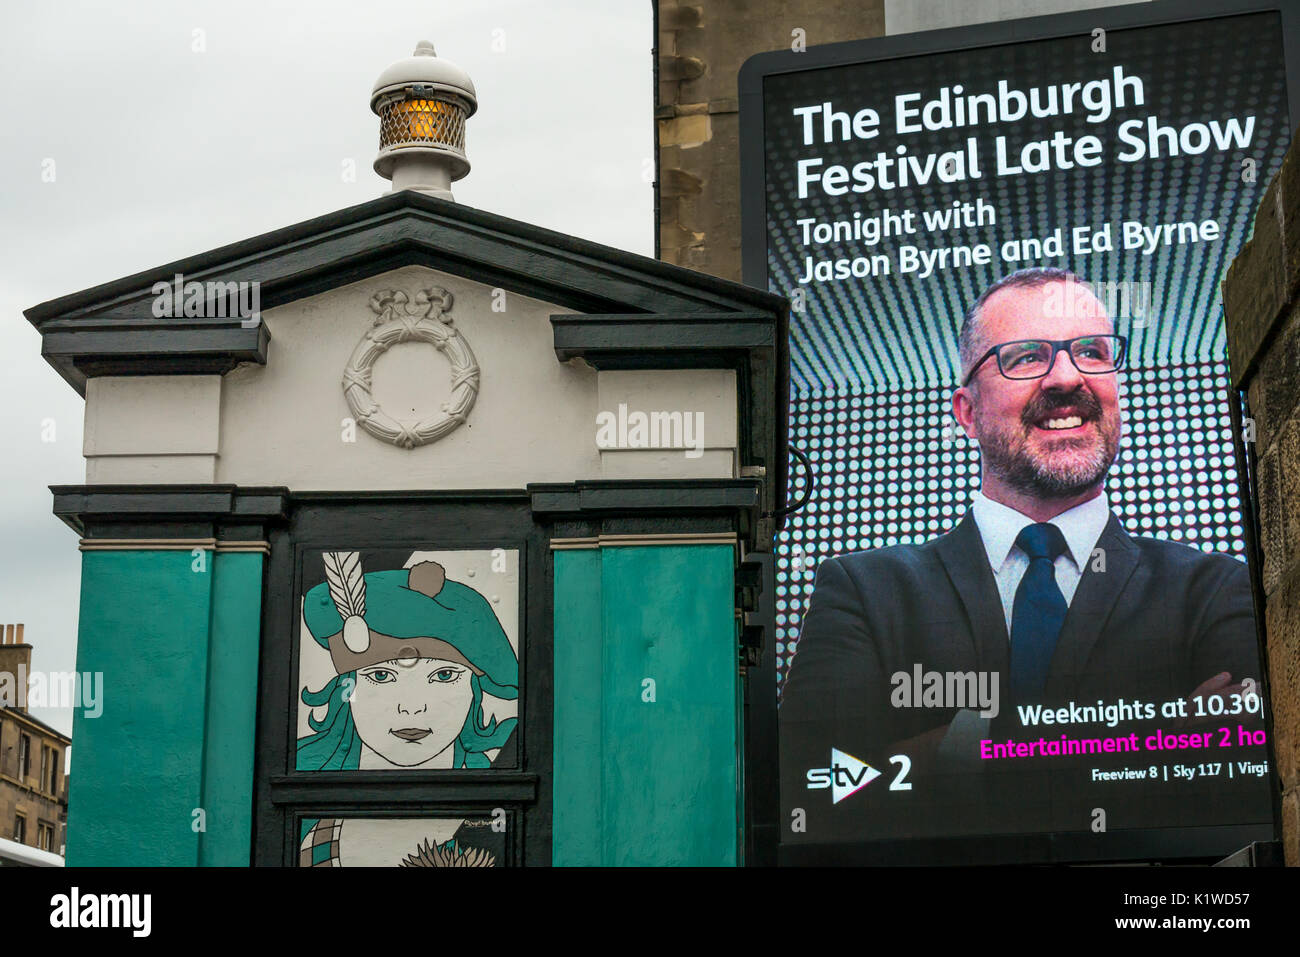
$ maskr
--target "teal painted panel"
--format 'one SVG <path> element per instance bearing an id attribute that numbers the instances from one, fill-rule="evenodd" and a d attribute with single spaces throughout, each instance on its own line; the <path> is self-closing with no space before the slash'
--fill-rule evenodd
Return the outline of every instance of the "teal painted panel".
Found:
<path id="1" fill-rule="evenodd" d="M 261 553 L 216 553 L 213 562 L 213 587 L 208 665 L 205 750 L 203 757 L 203 808 L 206 813 L 206 831 L 200 835 L 200 865 L 205 866 L 248 866 L 251 858 L 252 813 L 256 710 L 263 565 Z"/>
<path id="2" fill-rule="evenodd" d="M 602 864 L 601 789 L 602 742 L 601 719 L 601 553 L 595 549 L 554 551 L 554 691 L 553 864 L 560 866 L 592 866 Z"/>
<path id="3" fill-rule="evenodd" d="M 730 546 L 686 545 L 602 548 L 603 712 L 603 771 L 602 776 L 603 862 L 610 865 L 677 865 L 723 866 L 736 865 L 738 824 L 737 651 L 735 642 L 733 550 Z M 651 700 L 647 680 L 654 681 Z"/>
<path id="4" fill-rule="evenodd" d="M 744 682 L 738 666 L 734 673 L 735 724 L 734 729 L 736 771 L 735 780 L 735 802 L 736 814 L 734 824 L 737 857 L 736 864 L 742 867 L 745 863 L 744 851 L 745 845 L 744 824 L 746 816 L 745 799 L 745 768 L 744 725 L 745 716 L 744 701 Z M 738 650 L 741 642 L 741 623 L 733 616 L 733 639 Z"/>
<path id="5" fill-rule="evenodd" d="M 192 830 L 192 811 L 200 806 L 209 619 L 212 582 L 212 552 L 205 552 L 201 569 L 196 571 L 190 551 L 90 551 L 83 553 L 77 670 L 103 674 L 103 713 L 93 718 L 79 710 L 74 716 L 74 750 L 70 784 L 67 861 L 70 866 L 195 865 L 198 861 L 198 835 Z"/>

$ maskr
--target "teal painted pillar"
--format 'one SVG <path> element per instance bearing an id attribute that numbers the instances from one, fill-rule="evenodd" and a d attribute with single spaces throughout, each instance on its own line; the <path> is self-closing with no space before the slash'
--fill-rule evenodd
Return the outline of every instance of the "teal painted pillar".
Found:
<path id="1" fill-rule="evenodd" d="M 553 775 L 553 864 L 560 866 L 599 866 L 603 861 L 603 835 L 601 827 L 603 743 L 602 736 L 603 687 L 602 668 L 601 551 L 597 549 L 555 551 L 554 556 L 554 669 L 555 673 Z"/>
<path id="2" fill-rule="evenodd" d="M 252 811 L 262 585 L 264 556 L 259 552 L 216 552 L 213 564 L 213 596 L 208 648 L 208 675 L 202 805 L 206 812 L 206 831 L 200 834 L 200 866 L 248 866 L 251 858 Z"/>
<path id="3" fill-rule="evenodd" d="M 261 587 L 262 554 L 180 550 L 90 550 L 83 552 L 77 670 L 102 677 L 100 713 L 83 708 L 74 715 L 73 761 L 70 785 L 67 861 L 70 866 L 245 864 L 249 863 L 253 741 Z"/>
<path id="4" fill-rule="evenodd" d="M 555 749 L 553 859 L 559 865 L 736 865 L 740 828 L 740 701 L 734 597 L 734 548 L 728 545 L 682 544 L 555 551 Z"/>

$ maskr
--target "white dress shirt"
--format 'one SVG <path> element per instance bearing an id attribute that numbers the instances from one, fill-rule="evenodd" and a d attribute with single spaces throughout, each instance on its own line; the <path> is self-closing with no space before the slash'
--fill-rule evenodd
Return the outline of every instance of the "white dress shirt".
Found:
<path id="1" fill-rule="evenodd" d="M 1010 636 L 1015 594 L 1029 564 L 1028 555 L 1014 543 L 1020 532 L 1035 520 L 988 498 L 981 490 L 972 502 L 972 513 L 994 574 L 1004 611 L 1008 640 Z M 1054 561 L 1056 580 L 1068 607 L 1076 591 L 1084 569 L 1110 516 L 1107 497 L 1104 493 L 1053 518 L 1050 522 L 1062 532 L 1068 550 Z M 977 756 L 980 741 L 990 735 L 991 719 L 980 717 L 977 710 L 961 709 L 956 715 L 939 747 L 939 754 L 946 760 L 973 768 L 981 766 Z"/>
<path id="2" fill-rule="evenodd" d="M 1010 634 L 1015 595 L 1030 561 L 1026 553 L 1014 543 L 1024 527 L 1035 524 L 1035 520 L 989 498 L 981 491 L 973 498 L 972 511 L 996 581 L 1004 611 L 1008 638 Z M 1072 601 L 1085 568 L 1111 515 L 1105 492 L 1049 520 L 1062 532 L 1068 550 L 1055 560 L 1055 579 L 1068 607 Z"/>

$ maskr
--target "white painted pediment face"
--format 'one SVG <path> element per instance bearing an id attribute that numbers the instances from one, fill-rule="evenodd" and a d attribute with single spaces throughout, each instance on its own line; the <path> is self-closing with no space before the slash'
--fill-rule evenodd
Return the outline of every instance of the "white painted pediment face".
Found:
<path id="1" fill-rule="evenodd" d="M 301 488 L 366 488 L 519 487 L 529 481 L 562 481 L 599 472 L 599 455 L 587 430 L 563 425 L 592 420 L 597 396 L 596 372 L 580 364 L 560 364 L 555 357 L 550 315 L 571 310 L 425 267 L 411 265 L 264 312 L 273 343 L 266 366 L 245 365 L 223 377 L 221 450 L 216 481 L 251 485 L 267 481 L 270 462 L 281 477 L 274 482 Z"/>
<path id="2" fill-rule="evenodd" d="M 87 481 L 93 483 L 221 483 L 282 486 L 303 490 L 520 488 L 535 483 L 597 479 L 734 477 L 738 444 L 736 378 L 731 370 L 595 370 L 580 360 L 559 362 L 550 317 L 575 310 L 423 266 L 405 266 L 261 312 L 271 338 L 266 364 L 246 363 L 223 375 L 99 377 L 87 389 Z"/>

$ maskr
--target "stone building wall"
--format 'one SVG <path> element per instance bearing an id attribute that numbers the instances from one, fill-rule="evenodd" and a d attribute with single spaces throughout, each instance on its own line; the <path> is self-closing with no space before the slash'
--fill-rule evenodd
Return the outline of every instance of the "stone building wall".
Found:
<path id="1" fill-rule="evenodd" d="M 1255 220 L 1253 237 L 1233 263 L 1223 286 L 1231 370 L 1234 385 L 1247 393 L 1248 405 L 1244 430 L 1256 464 L 1265 625 L 1274 750 L 1280 789 L 1284 849 L 1287 865 L 1300 867 L 1300 154 L 1294 145 L 1267 191 Z"/>
<path id="2" fill-rule="evenodd" d="M 38 841 L 38 823 L 43 822 L 56 826 L 51 848 L 53 853 L 59 853 L 64 842 L 67 816 L 67 777 L 64 773 L 66 743 L 53 736 L 46 736 L 36 724 L 24 721 L 14 709 L 0 709 L 0 838 L 13 839 L 16 815 L 22 814 L 26 823 L 25 844 L 35 847 Z M 40 781 L 42 747 L 55 748 L 59 770 L 56 794 L 49 792 L 48 785 Z M 31 754 L 27 775 L 21 778 L 18 760 L 20 734 L 27 734 L 30 739 Z"/>
<path id="3" fill-rule="evenodd" d="M 790 48 L 799 29 L 807 46 L 879 36 L 885 33 L 885 0 L 704 0 L 698 3 L 658 0 L 658 87 L 656 93 L 659 193 L 659 259 L 734 281 L 741 280 L 739 173 L 738 73 L 745 60 L 757 53 Z"/>

